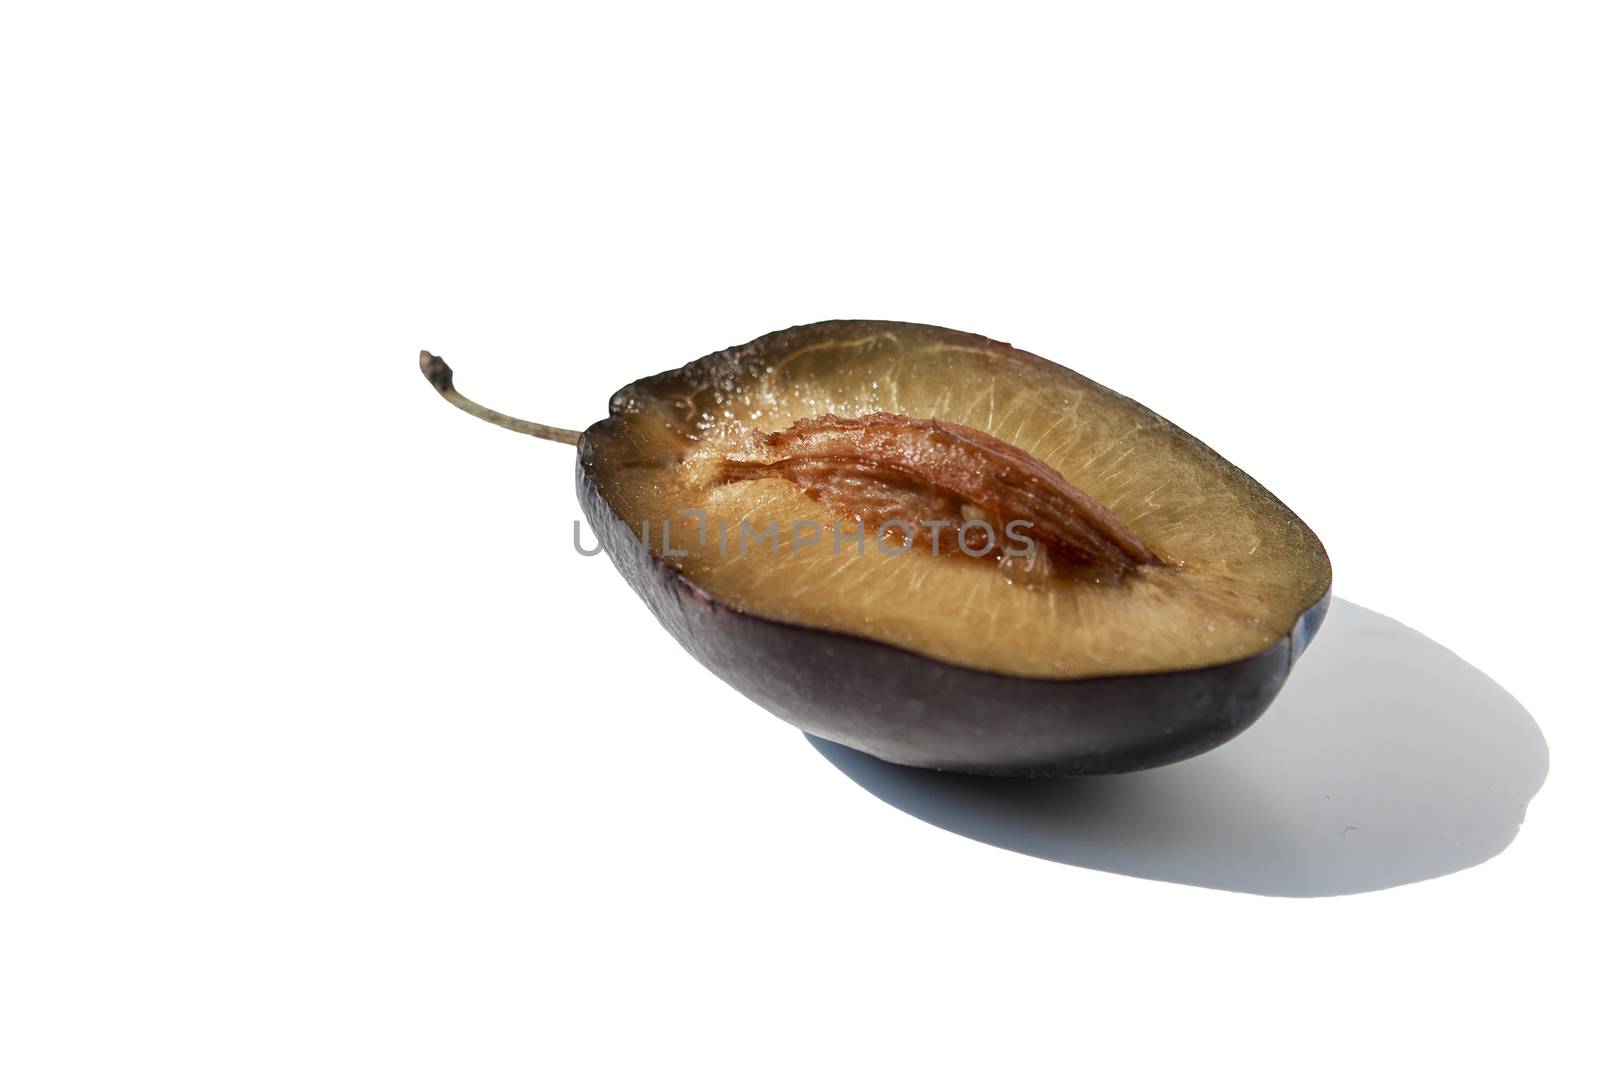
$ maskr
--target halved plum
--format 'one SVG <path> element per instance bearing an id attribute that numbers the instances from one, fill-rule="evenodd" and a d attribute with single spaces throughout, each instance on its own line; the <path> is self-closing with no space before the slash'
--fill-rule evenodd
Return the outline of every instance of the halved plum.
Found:
<path id="1" fill-rule="evenodd" d="M 1310 529 L 1255 481 L 1169 421 L 1064 367 L 983 337 L 905 322 L 837 321 L 787 329 L 635 383 L 613 396 L 609 415 L 577 440 L 579 500 L 603 547 L 667 629 L 703 664 L 763 707 L 808 732 L 896 763 L 962 772 L 1008 775 L 1113 773 L 1151 767 L 1195 755 L 1236 735 L 1262 714 L 1321 621 L 1331 591 L 1329 558 Z M 451 397 L 448 367 L 429 376 Z"/>

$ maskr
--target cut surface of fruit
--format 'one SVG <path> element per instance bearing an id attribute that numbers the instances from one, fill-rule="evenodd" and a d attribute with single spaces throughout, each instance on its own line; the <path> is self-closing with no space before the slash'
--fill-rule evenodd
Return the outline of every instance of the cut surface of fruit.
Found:
<path id="1" fill-rule="evenodd" d="M 1207 668 L 1255 656 L 1285 639 L 1330 587 L 1330 562 L 1314 534 L 1269 492 L 1190 435 L 1142 406 L 1063 367 L 985 338 L 935 327 L 883 322 L 832 322 L 786 330 L 633 384 L 613 396 L 610 417 L 587 430 L 579 443 L 580 472 L 617 518 L 694 589 L 723 606 L 764 619 L 873 640 L 952 665 L 1022 678 L 1083 679 Z M 1035 554 L 1007 555 L 1006 524 L 1020 519 L 1037 546 Z"/>

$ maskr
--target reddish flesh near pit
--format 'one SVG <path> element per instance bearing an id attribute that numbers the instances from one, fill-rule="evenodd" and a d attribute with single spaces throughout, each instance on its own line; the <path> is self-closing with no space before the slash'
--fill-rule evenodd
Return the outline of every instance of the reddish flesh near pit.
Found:
<path id="1" fill-rule="evenodd" d="M 999 556 L 1005 526 L 1018 519 L 1032 524 L 1025 532 L 1061 563 L 1119 577 L 1142 565 L 1158 565 L 1161 560 L 1108 509 L 1066 481 L 1059 473 L 1030 454 L 987 433 L 962 425 L 881 412 L 852 419 L 829 415 L 799 421 L 787 429 L 759 436 L 758 459 L 726 459 L 721 466 L 721 480 L 733 481 L 780 477 L 800 487 L 807 495 L 877 531 L 894 520 L 909 526 L 913 543 L 952 554 L 962 521 L 981 517 L 1001 535 L 980 554 Z M 976 536 L 966 543 L 975 554 L 981 548 Z M 937 531 L 924 523 L 947 522 L 950 527 Z"/>

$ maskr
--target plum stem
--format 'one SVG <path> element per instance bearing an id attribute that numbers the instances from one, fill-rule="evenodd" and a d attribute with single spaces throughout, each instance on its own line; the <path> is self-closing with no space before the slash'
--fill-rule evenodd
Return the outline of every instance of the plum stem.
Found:
<path id="1" fill-rule="evenodd" d="M 423 374 L 443 398 L 456 407 L 492 424 L 524 434 L 569 445 L 576 445 L 581 437 L 580 432 L 550 426 L 513 417 L 483 406 L 465 397 L 456 391 L 453 384 L 453 371 L 443 359 L 423 350 L 420 354 L 419 364 Z"/>

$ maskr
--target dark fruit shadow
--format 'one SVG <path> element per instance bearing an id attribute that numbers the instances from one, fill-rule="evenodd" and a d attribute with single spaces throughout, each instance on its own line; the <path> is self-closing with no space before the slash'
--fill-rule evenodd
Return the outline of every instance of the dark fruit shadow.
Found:
<path id="1" fill-rule="evenodd" d="M 1511 695 L 1448 650 L 1386 616 L 1336 598 L 1327 621 L 1274 704 L 1255 727 L 1215 751 L 1173 766 L 1122 776 L 1048 781 L 989 779 L 896 767 L 816 737 L 809 740 L 834 766 L 881 800 L 936 826 L 994 846 L 1066 864 L 1164 881 L 1274 896 L 1313 897 L 1380 890 L 1460 871 L 1493 858 L 1511 843 L 1548 770 L 1548 748 L 1535 721 Z"/>

